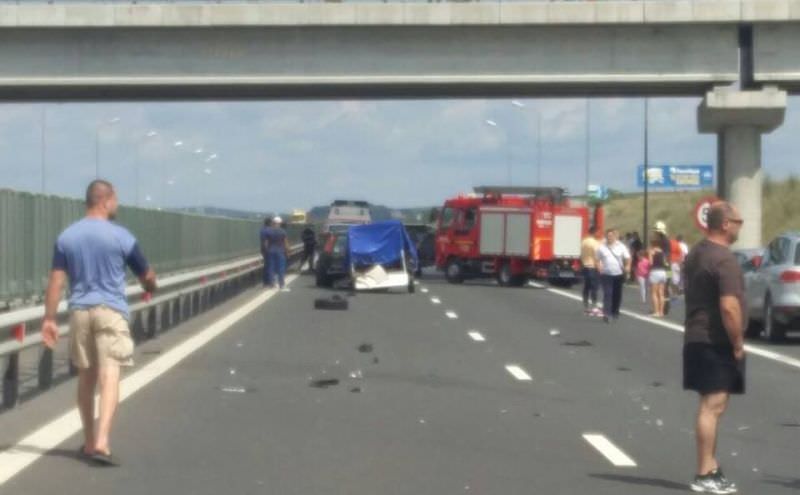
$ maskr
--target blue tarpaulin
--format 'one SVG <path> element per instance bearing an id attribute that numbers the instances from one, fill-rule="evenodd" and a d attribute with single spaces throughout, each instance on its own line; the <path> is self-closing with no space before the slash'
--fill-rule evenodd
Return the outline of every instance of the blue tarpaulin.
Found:
<path id="1" fill-rule="evenodd" d="M 416 249 L 402 223 L 396 220 L 391 220 L 350 227 L 348 231 L 349 243 L 349 260 L 357 266 L 377 265 L 388 265 L 400 261 L 403 249 L 408 254 L 413 266 L 417 266 L 418 258 Z"/>

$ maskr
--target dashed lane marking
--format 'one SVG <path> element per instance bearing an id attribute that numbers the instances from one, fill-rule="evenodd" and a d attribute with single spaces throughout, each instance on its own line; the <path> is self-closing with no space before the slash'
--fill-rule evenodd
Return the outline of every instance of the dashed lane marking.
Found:
<path id="1" fill-rule="evenodd" d="M 636 467 L 637 465 L 635 461 L 618 447 L 611 442 L 608 438 L 601 434 L 595 433 L 586 433 L 582 435 L 586 441 L 606 458 L 613 465 L 619 467 Z"/>
<path id="2" fill-rule="evenodd" d="M 518 380 L 523 381 L 531 381 L 532 377 L 522 368 L 518 365 L 512 364 L 504 366 L 507 370 L 512 376 Z"/>

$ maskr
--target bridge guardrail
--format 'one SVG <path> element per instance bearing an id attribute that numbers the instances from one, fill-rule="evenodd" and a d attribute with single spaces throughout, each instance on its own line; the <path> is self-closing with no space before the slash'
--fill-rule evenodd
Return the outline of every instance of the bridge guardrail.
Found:
<path id="1" fill-rule="evenodd" d="M 137 343 L 157 336 L 160 331 L 164 331 L 198 314 L 216 304 L 238 293 L 246 287 L 260 281 L 263 264 L 262 257 L 257 255 L 159 279 L 158 293 L 150 300 L 139 286 L 127 286 L 126 291 L 130 306 L 130 324 L 132 336 Z M 0 359 L 6 358 L 7 362 L 2 381 L 2 400 L 0 410 L 12 408 L 19 402 L 20 368 L 20 353 L 39 348 L 38 369 L 38 390 L 46 390 L 52 386 L 54 377 L 54 351 L 43 346 L 40 332 L 25 336 L 25 329 L 29 326 L 38 324 L 44 316 L 44 305 L 14 311 L 0 315 L 0 348 Z M 67 302 L 62 301 L 58 307 L 59 333 L 62 337 L 68 335 L 68 325 L 63 321 L 68 312 Z M 303 250 L 302 244 L 291 246 L 290 259 L 294 261 Z M 70 374 L 76 373 L 70 363 Z"/>

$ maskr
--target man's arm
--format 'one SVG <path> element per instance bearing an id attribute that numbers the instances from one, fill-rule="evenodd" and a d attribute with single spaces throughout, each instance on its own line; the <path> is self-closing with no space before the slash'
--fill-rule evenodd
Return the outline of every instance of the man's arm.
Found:
<path id="1" fill-rule="evenodd" d="M 53 269 L 50 274 L 49 280 L 45 295 L 45 315 L 42 322 L 41 332 L 44 344 L 51 349 L 55 347 L 59 337 L 59 332 L 56 320 L 57 313 L 66 276 L 66 272 L 62 269 Z"/>
<path id="2" fill-rule="evenodd" d="M 126 259 L 126 263 L 130 268 L 133 273 L 137 276 L 141 286 L 145 292 L 153 293 L 157 288 L 156 273 L 149 265 L 141 252 L 138 243 L 134 243 L 132 248 Z"/>
<path id="3" fill-rule="evenodd" d="M 722 261 L 717 268 L 719 280 L 720 306 L 720 312 L 723 325 L 733 348 L 736 359 L 742 359 L 744 355 L 744 322 L 742 316 L 742 309 L 738 297 L 743 289 L 743 282 L 740 268 L 734 257 L 730 256 Z"/>
<path id="4" fill-rule="evenodd" d="M 623 254 L 624 266 L 624 271 L 626 275 L 630 273 L 631 269 L 632 258 L 629 250 L 625 246 Z"/>
<path id="5" fill-rule="evenodd" d="M 139 277 L 139 281 L 142 288 L 147 292 L 151 293 L 157 291 L 157 279 L 155 271 L 151 268 L 149 268 L 143 276 Z"/>
<path id="6" fill-rule="evenodd" d="M 603 264 L 601 260 L 601 256 L 599 254 L 601 247 L 599 247 L 595 249 L 595 262 L 596 262 L 595 266 L 598 273 L 602 272 L 603 268 Z"/>
<path id="7" fill-rule="evenodd" d="M 723 325 L 734 350 L 734 354 L 737 359 L 741 359 L 744 355 L 743 344 L 744 346 L 744 332 L 741 308 L 738 297 L 730 295 L 722 295 L 720 298 L 720 309 Z"/>

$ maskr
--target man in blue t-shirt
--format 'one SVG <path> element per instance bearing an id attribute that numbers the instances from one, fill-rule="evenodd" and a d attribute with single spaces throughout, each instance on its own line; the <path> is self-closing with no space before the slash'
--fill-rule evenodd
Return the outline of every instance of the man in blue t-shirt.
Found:
<path id="1" fill-rule="evenodd" d="M 288 237 L 286 232 L 282 227 L 282 220 L 278 215 L 269 222 L 265 220 L 265 227 L 260 230 L 260 242 L 262 255 L 264 259 L 264 269 L 263 282 L 264 286 L 270 288 L 274 287 L 275 279 L 277 277 L 280 290 L 287 293 L 290 289 L 285 286 L 285 276 L 288 256 L 289 252 Z M 267 226 L 270 222 L 272 226 Z"/>
<path id="2" fill-rule="evenodd" d="M 42 334 L 45 345 L 53 349 L 59 336 L 56 318 L 64 281 L 69 280 L 69 351 L 72 362 L 78 370 L 78 405 L 83 425 L 84 441 L 81 453 L 100 464 L 115 465 L 116 461 L 111 454 L 109 439 L 112 421 L 118 403 L 120 366 L 132 366 L 133 343 L 128 324 L 129 312 L 125 293 L 126 265 L 136 275 L 145 291 L 152 292 L 156 289 L 156 276 L 143 256 L 136 240 L 130 232 L 113 222 L 118 208 L 118 200 L 112 184 L 102 180 L 95 180 L 88 187 L 86 193 L 86 216 L 63 231 L 56 241 L 45 303 L 45 314 L 42 325 Z M 98 384 L 100 392 L 100 415 L 95 430 L 94 409 L 95 388 Z"/>

